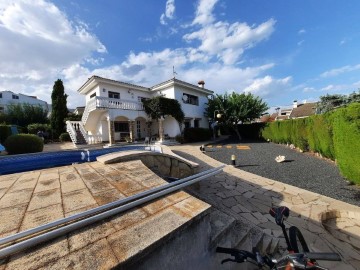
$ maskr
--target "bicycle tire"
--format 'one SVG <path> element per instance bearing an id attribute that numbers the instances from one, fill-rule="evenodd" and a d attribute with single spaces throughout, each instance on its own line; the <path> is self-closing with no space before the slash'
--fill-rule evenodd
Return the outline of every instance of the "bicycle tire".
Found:
<path id="1" fill-rule="evenodd" d="M 289 240 L 292 248 L 295 253 L 301 253 L 308 252 L 310 251 L 306 242 L 301 232 L 297 227 L 293 226 L 292 225 L 289 229 Z"/>

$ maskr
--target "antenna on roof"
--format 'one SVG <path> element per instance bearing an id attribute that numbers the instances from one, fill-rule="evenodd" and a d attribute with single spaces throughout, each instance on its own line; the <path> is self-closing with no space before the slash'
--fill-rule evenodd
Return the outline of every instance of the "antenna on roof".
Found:
<path id="1" fill-rule="evenodd" d="M 176 74 L 175 69 L 173 65 L 173 77 L 175 80 L 175 75 L 177 75 L 177 72 Z"/>

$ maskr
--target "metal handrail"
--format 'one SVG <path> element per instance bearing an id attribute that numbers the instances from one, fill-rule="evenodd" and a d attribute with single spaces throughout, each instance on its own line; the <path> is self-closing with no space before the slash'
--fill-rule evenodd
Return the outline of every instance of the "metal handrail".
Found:
<path id="1" fill-rule="evenodd" d="M 122 212 L 172 192 L 216 174 L 222 171 L 222 169 L 225 165 L 199 173 L 185 178 L 172 183 L 167 184 L 114 202 L 65 218 L 25 231 L 0 239 L 0 244 L 5 244 L 26 237 L 37 234 L 33 237 L 4 248 L 0 250 L 0 259 L 30 247 L 57 237 L 83 227 L 111 216 Z M 48 231 L 39 235 L 38 234 L 45 231 Z M 51 231 L 48 230 L 54 229 Z"/>

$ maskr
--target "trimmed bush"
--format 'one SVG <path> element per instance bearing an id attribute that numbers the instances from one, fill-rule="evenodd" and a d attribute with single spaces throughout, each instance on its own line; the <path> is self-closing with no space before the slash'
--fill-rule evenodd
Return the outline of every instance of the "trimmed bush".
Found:
<path id="1" fill-rule="evenodd" d="M 11 135 L 11 126 L 9 125 L 0 125 L 0 143 L 3 144 L 7 138 Z"/>
<path id="2" fill-rule="evenodd" d="M 204 128 L 186 128 L 184 131 L 184 140 L 187 142 L 196 142 L 205 141 L 210 139 L 212 134 L 211 130 Z"/>
<path id="3" fill-rule="evenodd" d="M 333 125 L 333 135 L 336 159 L 341 172 L 345 177 L 359 184 L 360 184 L 360 114 L 360 103 L 352 103 L 346 108 L 336 110 L 332 116 L 334 120 Z"/>
<path id="4" fill-rule="evenodd" d="M 324 156 L 337 161 L 338 166 L 342 175 L 352 181 L 360 185 L 360 103 L 352 103 L 347 107 L 338 109 L 322 115 L 315 115 L 308 118 L 302 119 L 287 120 L 278 122 L 267 123 L 262 132 L 263 137 L 277 143 L 291 143 L 303 150 L 309 150 L 320 153 Z"/>
<path id="5" fill-rule="evenodd" d="M 241 136 L 244 139 L 263 140 L 263 138 L 261 135 L 261 130 L 265 127 L 265 123 L 254 123 L 250 124 L 244 124 L 238 125 L 238 129 Z"/>
<path id="6" fill-rule="evenodd" d="M 181 144 L 185 143 L 184 142 L 184 137 L 181 135 L 176 135 L 175 138 L 175 140 Z"/>
<path id="7" fill-rule="evenodd" d="M 334 149 L 332 125 L 330 119 L 324 115 L 316 115 L 305 119 L 307 120 L 307 136 L 309 146 L 309 150 L 320 153 L 323 156 L 329 158 L 333 160 L 335 159 L 335 151 Z"/>
<path id="8" fill-rule="evenodd" d="M 63 133 L 59 136 L 59 140 L 62 142 L 71 142 L 71 139 L 69 133 L 65 132 L 67 133 Z"/>
<path id="9" fill-rule="evenodd" d="M 12 135 L 8 137 L 4 143 L 5 148 L 9 155 L 10 154 L 18 154 L 29 153 L 42 152 L 43 150 L 44 143 L 42 139 L 35 135 L 29 134 L 19 134 L 17 135 Z"/>
<path id="10" fill-rule="evenodd" d="M 51 133 L 51 126 L 48 124 L 34 123 L 32 124 L 31 124 L 27 126 L 28 132 L 28 133 L 33 134 L 38 134 L 36 133 L 40 130 L 44 132 L 47 131 L 45 132 Z"/>

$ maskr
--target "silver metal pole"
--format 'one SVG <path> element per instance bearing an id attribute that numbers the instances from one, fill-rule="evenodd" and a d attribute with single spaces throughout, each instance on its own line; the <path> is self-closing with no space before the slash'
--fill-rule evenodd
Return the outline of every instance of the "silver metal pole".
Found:
<path id="1" fill-rule="evenodd" d="M 4 248 L 0 250 L 0 259 L 4 258 L 10 255 L 21 251 L 28 248 L 46 241 L 50 240 L 68 233 L 75 230 L 79 229 L 96 222 L 120 213 L 144 203 L 145 203 L 175 191 L 209 177 L 219 173 L 225 165 L 222 165 L 209 173 L 175 186 L 169 188 L 150 195 L 129 203 L 107 211 L 98 214 L 62 227 L 42 234 Z"/>
<path id="2" fill-rule="evenodd" d="M 110 209 L 127 203 L 134 200 L 147 196 L 151 194 L 183 183 L 190 180 L 207 174 L 217 170 L 222 169 L 225 165 L 205 171 L 199 173 L 179 180 L 175 182 L 154 188 L 132 196 L 109 203 L 77 214 L 48 223 L 25 231 L 20 232 L 10 236 L 6 237 L 0 239 L 0 245 L 2 245 L 36 233 L 36 234 L 42 231 L 51 229 L 55 227 L 61 226 L 65 224 L 73 222 L 77 220 L 91 216 Z"/>

